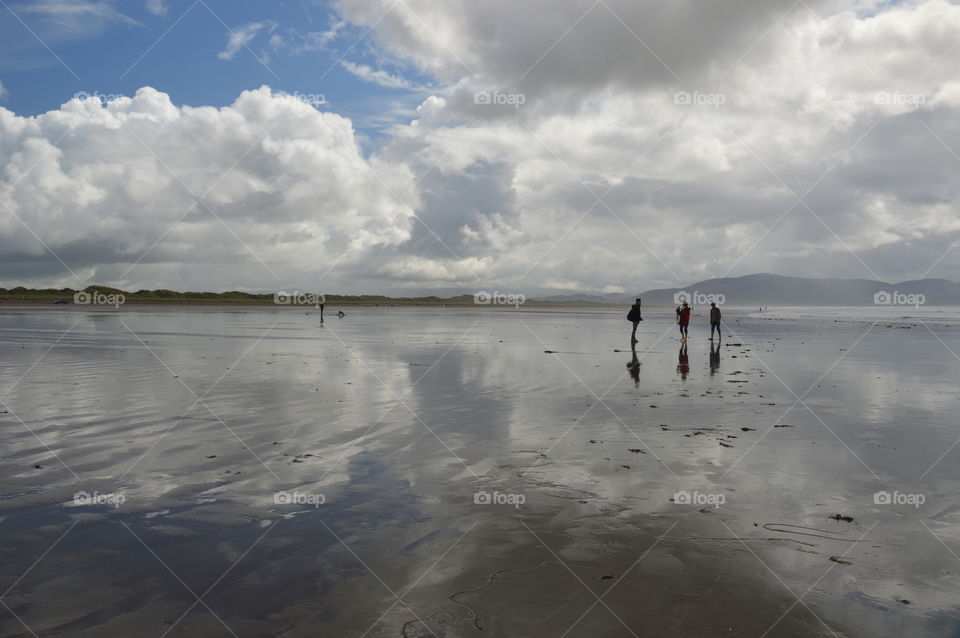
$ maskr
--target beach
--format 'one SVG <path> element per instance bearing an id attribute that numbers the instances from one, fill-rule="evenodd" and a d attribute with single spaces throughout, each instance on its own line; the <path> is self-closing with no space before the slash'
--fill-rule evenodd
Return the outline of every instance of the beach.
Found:
<path id="1" fill-rule="evenodd" d="M 634 360 L 625 308 L 616 310 L 505 308 L 347 308 L 342 320 L 328 304 L 324 324 L 314 307 L 0 307 L 0 439 L 2 443 L 0 521 L 0 636 L 346 636 L 946 636 L 960 632 L 960 509 L 958 505 L 960 313 L 956 308 L 724 309 L 724 340 L 711 345 L 704 309 L 696 308 L 685 355 L 681 350 L 672 308 L 646 309 Z"/>

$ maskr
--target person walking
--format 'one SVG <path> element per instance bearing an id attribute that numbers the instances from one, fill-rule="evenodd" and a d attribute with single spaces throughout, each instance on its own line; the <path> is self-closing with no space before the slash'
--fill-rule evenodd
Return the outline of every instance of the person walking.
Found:
<path id="1" fill-rule="evenodd" d="M 628 313 L 627 318 L 633 324 L 633 328 L 631 336 L 631 347 L 633 348 L 637 342 L 636 333 L 639 321 L 643 321 L 641 314 L 641 298 L 638 297 Z"/>
<path id="2" fill-rule="evenodd" d="M 716 305 L 716 303 L 711 303 L 710 314 L 710 319 L 711 335 L 709 340 L 713 342 L 713 336 L 715 330 L 719 341 L 722 339 L 721 332 L 721 311 Z"/>
<path id="3" fill-rule="evenodd" d="M 681 341 L 686 341 L 688 334 L 688 328 L 692 312 L 692 310 L 687 302 L 683 302 L 678 313 L 678 322 L 680 327 Z"/>

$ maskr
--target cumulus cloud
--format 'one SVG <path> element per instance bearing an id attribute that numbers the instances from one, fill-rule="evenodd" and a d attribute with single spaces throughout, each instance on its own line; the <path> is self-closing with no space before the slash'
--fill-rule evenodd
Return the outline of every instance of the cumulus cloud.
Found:
<path id="1" fill-rule="evenodd" d="M 530 94 L 556 89 L 583 93 L 612 86 L 643 87 L 670 84 L 678 77 L 692 79 L 706 74 L 712 61 L 727 58 L 731 61 L 751 45 L 759 52 L 768 51 L 772 40 L 761 37 L 769 25 L 782 17 L 803 14 L 808 10 L 789 0 L 740 0 L 724 3 L 663 3 L 656 0 L 610 0 L 599 4 L 575 0 L 535 0 L 519 3 L 509 0 L 495 0 L 479 3 L 468 0 L 410 0 L 401 4 L 385 0 L 340 0 L 341 11 L 350 21 L 374 29 L 379 44 L 391 54 L 411 62 L 432 75 L 453 82 L 465 80 L 507 88 L 520 84 Z M 827 0 L 812 0 L 806 6 L 819 7 Z"/>
<path id="2" fill-rule="evenodd" d="M 468 263 L 472 279 L 530 288 L 571 286 L 582 290 L 635 289 L 637 281 L 668 285 L 705 277 L 764 270 L 792 274 L 900 277 L 923 276 L 958 236 L 956 171 L 960 144 L 956 81 L 960 60 L 949 54 L 960 25 L 960 6 L 937 0 L 899 4 L 740 2 L 714 7 L 627 1 L 594 5 L 564 0 L 486 3 L 413 1 L 391 9 L 389 3 L 343 1 L 340 6 L 349 20 L 372 27 L 382 50 L 447 83 L 447 90 L 423 102 L 416 122 L 396 129 L 384 152 L 420 174 L 424 202 L 412 240 L 399 248 L 412 254 L 402 275 L 450 279 Z M 956 253 L 939 262 L 940 275 L 959 265 Z"/>
<path id="3" fill-rule="evenodd" d="M 268 290 L 284 286 L 316 286 L 331 267 L 365 269 L 364 257 L 372 250 L 397 245 L 409 238 L 413 209 L 419 205 L 408 170 L 360 152 L 349 120 L 266 88 L 245 92 L 231 105 L 223 108 L 174 106 L 166 94 L 145 87 L 132 97 L 103 102 L 96 98 L 74 99 L 56 110 L 28 119 L 0 108 L 0 155 L 7 160 L 0 174 L 0 246 L 6 282 L 40 280 L 64 286 L 109 281 L 128 288 L 149 287 Z M 323 281 L 335 285 L 339 270 Z M 64 273 L 60 260 L 76 274 Z"/>

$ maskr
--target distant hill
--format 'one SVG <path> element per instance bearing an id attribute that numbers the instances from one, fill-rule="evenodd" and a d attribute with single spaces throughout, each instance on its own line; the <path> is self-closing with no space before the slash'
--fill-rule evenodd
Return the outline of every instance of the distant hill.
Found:
<path id="1" fill-rule="evenodd" d="M 581 294 L 574 294 L 558 295 L 536 298 L 537 301 L 542 301 L 554 303 L 586 303 L 609 304 L 622 304 L 626 299 L 623 294 L 617 293 L 603 295 Z M 634 299 L 630 299 L 631 304 Z"/>
<path id="2" fill-rule="evenodd" d="M 570 294 L 527 298 L 526 303 L 571 306 L 589 304 L 630 305 L 637 296 L 643 297 L 644 305 L 674 305 L 676 293 L 685 292 L 695 306 L 707 305 L 714 298 L 729 306 L 860 306 L 873 305 L 878 294 L 884 297 L 879 301 L 901 305 L 914 305 L 909 295 L 922 295 L 923 305 L 960 306 L 960 283 L 942 279 L 930 279 L 893 283 L 863 279 L 819 279 L 763 274 L 753 274 L 739 277 L 710 279 L 690 284 L 681 288 L 666 288 L 650 290 L 637 294 L 618 293 L 602 294 Z M 82 290 L 90 294 L 77 303 L 91 303 L 91 296 L 123 295 L 124 300 L 119 303 L 250 303 L 276 304 L 274 293 L 224 292 L 184 292 L 168 290 L 141 290 L 133 292 L 102 286 L 89 286 Z M 463 293 L 445 297 L 436 296 L 396 297 L 377 295 L 326 295 L 327 304 L 370 305 L 431 305 L 476 306 L 474 293 Z M 10 289 L 0 288 L 0 303 L 72 303 L 78 291 L 70 288 L 54 289 L 35 289 L 18 287 Z M 499 303 L 489 304 L 489 300 L 479 304 L 494 307 Z M 293 305 L 302 305 L 303 301 L 294 301 Z M 289 300 L 278 303 L 290 304 Z"/>
<path id="3" fill-rule="evenodd" d="M 874 295 L 881 294 L 880 301 L 890 300 L 900 304 L 920 299 L 920 297 L 907 298 L 906 295 L 922 295 L 924 305 L 960 305 L 960 283 L 942 279 L 927 279 L 895 283 L 861 279 L 820 279 L 784 276 L 764 273 L 735 277 L 704 280 L 683 287 L 648 290 L 639 294 L 645 305 L 673 305 L 677 292 L 686 292 L 692 299 L 693 305 L 707 305 L 711 299 L 710 295 L 722 295 L 724 304 L 734 306 L 802 306 L 806 305 L 829 306 L 855 306 L 874 305 Z M 575 299 L 594 302 L 630 304 L 637 295 L 621 294 L 603 295 L 566 295 L 545 299 L 571 301 Z M 895 293 L 900 297 L 893 299 Z"/>

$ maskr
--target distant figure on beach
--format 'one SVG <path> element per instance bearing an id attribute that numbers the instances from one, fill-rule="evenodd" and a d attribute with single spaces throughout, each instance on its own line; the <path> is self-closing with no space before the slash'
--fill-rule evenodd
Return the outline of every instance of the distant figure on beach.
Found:
<path id="1" fill-rule="evenodd" d="M 688 374 L 690 369 L 689 360 L 686 341 L 684 340 L 680 347 L 677 370 L 681 375 L 682 380 L 686 380 Z"/>
<path id="2" fill-rule="evenodd" d="M 681 307 L 677 309 L 678 322 L 680 327 L 681 341 L 686 341 L 688 334 L 688 328 L 692 311 L 687 302 L 683 302 Z"/>
<path id="3" fill-rule="evenodd" d="M 719 368 L 720 364 L 720 345 L 719 341 L 715 344 L 710 344 L 710 349 L 709 364 L 711 377 L 715 374 Z"/>
<path id="4" fill-rule="evenodd" d="M 632 352 L 632 359 L 626 366 L 629 373 L 635 384 L 635 387 L 639 387 L 639 379 L 640 365 L 635 348 Z"/>
<path id="5" fill-rule="evenodd" d="M 339 310 L 338 313 L 338 318 L 342 318 L 341 319 L 345 316 L 345 313 L 341 310 Z"/>
<path id="6" fill-rule="evenodd" d="M 631 346 L 634 347 L 637 342 L 636 333 L 639 321 L 643 321 L 641 314 L 641 298 L 638 297 L 628 313 L 627 318 L 633 324 L 633 328 L 631 336 Z"/>
<path id="7" fill-rule="evenodd" d="M 323 323 L 324 321 L 324 313 L 325 303 L 319 303 L 320 315 L 320 322 Z"/>
<path id="8" fill-rule="evenodd" d="M 718 341 L 722 338 L 720 329 L 721 325 L 721 311 L 716 305 L 716 303 L 711 303 L 710 314 L 710 321 L 711 331 L 709 340 L 713 341 L 714 330 L 717 333 Z"/>

